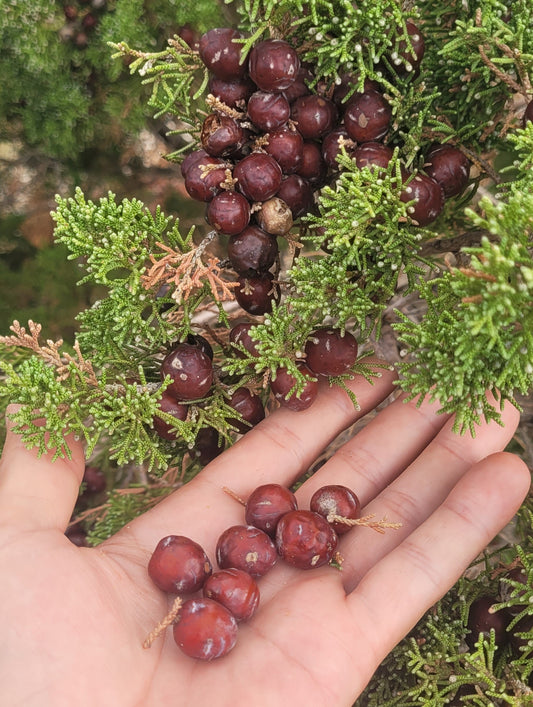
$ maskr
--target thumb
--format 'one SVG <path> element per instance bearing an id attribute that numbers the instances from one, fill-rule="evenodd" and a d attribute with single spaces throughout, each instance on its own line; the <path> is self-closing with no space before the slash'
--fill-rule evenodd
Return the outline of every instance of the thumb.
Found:
<path id="1" fill-rule="evenodd" d="M 64 532 L 67 526 L 76 502 L 85 467 L 84 455 L 81 443 L 75 441 L 72 435 L 66 437 L 66 441 L 72 457 L 52 461 L 53 454 L 47 453 L 39 457 L 36 449 L 29 450 L 24 446 L 21 436 L 12 432 L 13 425 L 8 416 L 17 411 L 17 406 L 9 405 L 6 412 L 7 435 L 0 461 L 0 517 L 4 526 L 27 530 L 38 530 L 55 528 Z"/>

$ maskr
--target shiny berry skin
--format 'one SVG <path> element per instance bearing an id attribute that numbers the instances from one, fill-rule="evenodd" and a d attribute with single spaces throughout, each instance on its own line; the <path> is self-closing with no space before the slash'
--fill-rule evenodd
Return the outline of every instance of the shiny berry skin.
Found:
<path id="1" fill-rule="evenodd" d="M 190 453 L 192 457 L 197 459 L 204 467 L 224 451 L 225 445 L 224 438 L 220 436 L 217 430 L 212 427 L 203 427 L 197 434 L 194 446 Z"/>
<path id="2" fill-rule="evenodd" d="M 260 592 L 256 581 L 250 574 L 242 570 L 234 568 L 216 570 L 208 579 L 204 585 L 203 590 L 204 597 L 214 600 L 223 605 L 235 618 L 237 622 L 249 620 L 255 612 L 259 604 L 260 598 Z"/>
<path id="3" fill-rule="evenodd" d="M 202 124 L 201 135 L 201 142 L 204 150 L 210 155 L 216 157 L 225 157 L 229 156 L 243 146 L 246 140 L 246 134 L 242 127 L 231 117 L 224 115 L 219 115 L 214 113 L 207 116 Z"/>
<path id="4" fill-rule="evenodd" d="M 215 28 L 205 33 L 199 40 L 199 51 L 200 57 L 205 65 L 217 78 L 228 81 L 242 77 L 246 72 L 246 62 L 240 63 L 241 57 L 242 44 L 237 43 L 232 40 L 243 38 L 242 35 L 236 30 L 229 28 Z"/>
<path id="5" fill-rule="evenodd" d="M 307 340 L 305 347 L 306 363 L 313 373 L 328 376 L 338 376 L 350 370 L 357 359 L 358 347 L 357 342 L 353 335 L 348 332 L 343 333 L 337 329 L 324 328 L 314 331 Z"/>
<path id="6" fill-rule="evenodd" d="M 244 310 L 253 315 L 258 316 L 272 312 L 272 302 L 277 296 L 277 289 L 273 282 L 273 275 L 269 272 L 265 272 L 254 275 L 242 276 L 238 278 L 238 286 L 234 289 L 235 298 L 238 303 Z"/>
<path id="7" fill-rule="evenodd" d="M 260 201 L 264 201 L 275 195 L 281 185 L 282 175 L 281 169 L 277 162 L 268 154 L 255 152 L 249 155 L 236 164 L 233 171 L 233 177 L 237 179 L 237 187 L 246 198 L 253 202 Z"/>
<path id="8" fill-rule="evenodd" d="M 182 177 L 186 178 L 185 177 L 190 168 L 200 160 L 208 157 L 207 152 L 202 148 L 188 153 L 181 164 L 181 171 Z"/>
<path id="9" fill-rule="evenodd" d="M 378 140 L 384 137 L 389 129 L 392 115 L 391 107 L 382 95 L 376 91 L 369 91 L 364 93 L 355 93 L 347 104 L 344 116 L 344 125 L 349 136 L 358 143 L 361 143 Z"/>
<path id="10" fill-rule="evenodd" d="M 290 104 L 300 97 L 310 93 L 307 83 L 313 81 L 313 74 L 305 67 L 300 66 L 296 80 L 283 93 Z"/>
<path id="11" fill-rule="evenodd" d="M 407 207 L 408 215 L 421 226 L 425 226 L 431 223 L 439 216 L 443 209 L 445 200 L 444 191 L 440 185 L 432 178 L 418 173 L 401 192 L 400 199 L 404 202 L 415 201 Z"/>
<path id="12" fill-rule="evenodd" d="M 299 411 L 307 409 L 314 401 L 317 395 L 318 389 L 318 382 L 313 377 L 312 371 L 304 364 L 300 362 L 296 364 L 299 371 L 308 378 L 300 395 L 297 395 L 295 391 L 287 398 L 288 393 L 296 385 L 296 378 L 283 367 L 278 368 L 276 372 L 276 376 L 271 383 L 271 390 L 275 397 L 282 406 L 295 411 Z"/>
<path id="13" fill-rule="evenodd" d="M 83 475 L 83 482 L 85 486 L 85 493 L 96 494 L 103 492 L 106 488 L 107 484 L 105 475 L 98 467 L 90 466 L 86 466 Z"/>
<path id="14" fill-rule="evenodd" d="M 337 536 L 330 524 L 320 515 L 311 511 L 301 510 L 295 510 L 287 513 L 279 520 L 276 531 L 276 548 L 281 558 L 289 564 L 299 569 L 313 569 L 329 563 L 335 554 L 338 541 Z"/>
<path id="15" fill-rule="evenodd" d="M 328 99 L 315 94 L 299 97 L 291 104 L 291 119 L 296 122 L 296 126 L 298 131 L 305 140 L 317 139 L 322 137 L 332 130 L 335 126 L 338 116 L 338 112 L 334 103 Z"/>
<path id="16" fill-rule="evenodd" d="M 157 587 L 166 592 L 175 593 L 193 593 L 202 588 L 206 580 L 212 574 L 212 565 L 204 550 L 199 544 L 184 536 L 176 535 L 169 535 L 159 541 L 149 561 L 148 568 L 148 574 Z"/>
<path id="17" fill-rule="evenodd" d="M 403 39 L 399 42 L 398 51 L 398 59 L 392 62 L 397 73 L 403 75 L 412 71 L 416 72 L 419 68 L 425 53 L 425 43 L 423 35 L 418 28 L 413 23 L 408 21 L 406 25 L 407 32 L 409 36 L 413 51 L 409 48 L 407 42 Z"/>
<path id="18" fill-rule="evenodd" d="M 333 169 L 338 169 L 339 167 L 337 160 L 338 155 L 341 154 L 342 150 L 341 145 L 343 145 L 345 150 L 348 155 L 352 152 L 355 146 L 353 142 L 349 137 L 344 128 L 337 128 L 324 136 L 322 143 L 322 155 L 324 160 L 329 167 Z"/>
<path id="19" fill-rule="evenodd" d="M 335 531 L 338 536 L 351 530 L 351 526 L 337 521 L 329 521 L 328 516 L 335 515 L 350 519 L 358 519 L 361 514 L 361 504 L 356 494 L 350 488 L 340 485 L 327 485 L 318 489 L 311 498 L 309 506 L 311 511 L 318 513 L 325 518 Z"/>
<path id="20" fill-rule="evenodd" d="M 389 147 L 379 142 L 367 142 L 357 147 L 353 153 L 353 158 L 358 168 L 361 169 L 366 166 L 369 167 L 377 166 L 383 168 L 387 168 L 393 156 L 393 150 Z"/>
<path id="21" fill-rule="evenodd" d="M 163 411 L 184 422 L 188 412 L 188 406 L 178 401 L 172 393 L 168 393 L 166 389 L 162 394 L 159 404 L 159 408 Z M 158 435 L 162 438 L 168 440 L 173 441 L 177 439 L 177 432 L 171 425 L 157 415 L 153 416 L 153 426 Z"/>
<path id="22" fill-rule="evenodd" d="M 224 656 L 236 645 L 238 627 L 236 619 L 226 607 L 210 598 L 196 598 L 185 601 L 179 612 L 177 623 L 173 626 L 174 641 L 187 656 L 200 660 L 209 661 Z"/>
<path id="23" fill-rule="evenodd" d="M 265 232 L 258 226 L 250 225 L 241 232 L 230 237 L 227 246 L 227 254 L 232 266 L 238 274 L 244 274 L 251 270 L 256 271 L 266 271 L 273 265 L 276 260 L 279 250 L 276 238 Z"/>
<path id="24" fill-rule="evenodd" d="M 247 105 L 248 116 L 255 127 L 260 130 L 266 132 L 279 128 L 285 124 L 289 118 L 291 112 L 289 104 L 286 98 L 281 94 L 262 91 L 256 91 L 250 98 Z"/>
<path id="25" fill-rule="evenodd" d="M 219 232 L 228 235 L 235 235 L 241 232 L 248 226 L 250 219 L 250 205 L 248 201 L 242 194 L 232 191 L 224 191 L 212 198 L 208 205 L 206 215 L 207 221 Z"/>
<path id="26" fill-rule="evenodd" d="M 166 390 L 180 400 L 190 400 L 204 397 L 209 393 L 213 380 L 213 367 L 210 359 L 199 347 L 184 343 L 180 343 L 165 358 L 161 366 L 161 375 L 163 379 L 168 375 L 173 380 Z"/>
<path id="27" fill-rule="evenodd" d="M 294 493 L 287 488 L 275 483 L 260 485 L 250 494 L 246 502 L 245 509 L 245 517 L 246 523 L 262 530 L 266 533 L 271 536 L 275 535 L 277 525 L 280 519 L 285 513 L 297 509 L 297 502 Z"/>
<path id="28" fill-rule="evenodd" d="M 214 353 L 211 345 L 207 339 L 203 336 L 199 334 L 195 334 L 189 333 L 186 338 L 186 343 L 197 347 L 211 359 L 209 360 L 213 360 Z"/>
<path id="29" fill-rule="evenodd" d="M 310 183 L 298 174 L 291 174 L 284 178 L 276 194 L 276 196 L 284 201 L 290 209 L 294 220 L 313 210 L 314 205 L 314 193 Z"/>
<path id="30" fill-rule="evenodd" d="M 248 353 L 254 357 L 258 357 L 259 353 L 256 347 L 256 343 L 250 335 L 249 331 L 255 325 L 251 323 L 238 323 L 232 327 L 229 333 L 229 343 L 241 345 Z M 244 356 L 238 349 L 235 348 L 237 355 Z"/>
<path id="31" fill-rule="evenodd" d="M 287 127 L 281 127 L 276 130 L 272 130 L 268 132 L 268 142 L 263 146 L 266 152 L 274 158 L 281 168 L 283 173 L 287 175 L 296 172 L 302 163 L 303 157 L 303 138 L 297 130 L 290 129 Z"/>
<path id="32" fill-rule="evenodd" d="M 227 106 L 232 108 L 236 108 L 238 103 L 244 101 L 245 103 L 256 89 L 254 84 L 249 77 L 245 76 L 237 79 L 226 81 L 213 76 L 209 80 L 208 86 L 209 92 Z"/>
<path id="33" fill-rule="evenodd" d="M 221 569 L 231 568 L 233 567 L 247 572 L 253 577 L 259 577 L 264 575 L 275 565 L 277 558 L 276 548 L 270 537 L 260 529 L 249 525 L 235 525 L 225 530 L 217 541 L 216 550 L 217 563 Z"/>
<path id="34" fill-rule="evenodd" d="M 344 115 L 344 111 L 347 103 L 350 100 L 346 98 L 350 93 L 350 98 L 356 92 L 354 90 L 358 83 L 358 77 L 351 74 L 341 75 L 341 83 L 336 86 L 333 93 L 332 99 L 338 109 L 340 114 Z M 364 92 L 373 91 L 379 91 L 379 84 L 365 77 L 363 88 Z"/>
<path id="35" fill-rule="evenodd" d="M 262 230 L 273 236 L 283 236 L 292 228 L 293 222 L 292 212 L 288 205 L 283 200 L 278 197 L 274 197 L 261 204 L 261 208 L 255 212 L 255 217 Z"/>
<path id="36" fill-rule="evenodd" d="M 265 410 L 261 398 L 245 387 L 238 387 L 228 401 L 228 405 L 241 415 L 242 420 L 232 418 L 228 420 L 237 430 L 237 431 L 243 435 L 265 418 Z"/>
<path id="37" fill-rule="evenodd" d="M 449 145 L 437 145 L 432 148 L 428 154 L 424 168 L 427 175 L 432 178 L 440 184 L 444 191 L 445 197 L 455 196 L 461 193 L 468 184 L 470 171 L 470 163 L 468 159 L 459 149 Z"/>
<path id="38" fill-rule="evenodd" d="M 533 122 L 533 100 L 531 101 L 530 101 L 526 107 L 522 121 L 524 129 L 525 128 L 528 122 Z"/>
<path id="39" fill-rule="evenodd" d="M 303 146 L 301 165 L 297 168 L 296 173 L 301 177 L 307 181 L 310 185 L 319 187 L 323 185 L 327 174 L 327 166 L 323 159 L 322 152 L 318 144 L 314 142 L 306 141 Z"/>
<path id="40" fill-rule="evenodd" d="M 185 174 L 185 187 L 189 195 L 195 200 L 207 202 L 211 200 L 214 196 L 222 191 L 221 183 L 226 179 L 226 163 L 221 159 L 207 155 L 198 159 L 189 166 Z"/>
<path id="41" fill-rule="evenodd" d="M 281 92 L 287 90 L 298 78 L 300 67 L 300 61 L 296 52 L 288 43 L 280 39 L 268 39 L 256 44 L 252 49 L 249 56 L 249 73 L 251 78 L 261 90 L 271 92 Z"/>
<path id="42" fill-rule="evenodd" d="M 473 602 L 469 610 L 467 626 L 471 633 L 466 637 L 467 643 L 472 647 L 478 640 L 480 632 L 488 638 L 492 628 L 495 633 L 495 641 L 498 646 L 502 646 L 507 640 L 508 636 L 506 630 L 508 624 L 510 620 L 510 616 L 505 609 L 492 613 L 490 611 L 491 607 L 499 601 L 495 598 L 490 596 L 483 596 Z"/>

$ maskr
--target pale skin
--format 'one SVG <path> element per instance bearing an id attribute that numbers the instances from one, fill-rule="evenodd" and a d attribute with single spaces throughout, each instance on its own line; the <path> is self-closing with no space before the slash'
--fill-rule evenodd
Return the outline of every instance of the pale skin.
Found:
<path id="1" fill-rule="evenodd" d="M 322 385 L 317 402 L 305 412 L 277 411 L 206 467 L 195 479 L 96 548 L 77 548 L 63 535 L 76 501 L 84 469 L 82 445 L 70 439 L 72 459 L 52 461 L 24 448 L 19 437 L 9 433 L 0 464 L 0 704 L 12 707 L 61 707 L 105 705 L 120 707 L 281 705 L 289 702 L 295 707 L 349 707 L 364 688 L 383 658 L 455 581 L 519 508 L 531 484 L 528 469 L 518 457 L 501 451 L 512 437 L 519 417 L 510 405 L 503 410 L 504 428 L 493 423 L 480 426 L 475 437 L 454 435 L 449 417 L 436 414 L 437 405 L 393 402 L 333 455 L 297 493 L 300 507 L 305 508 L 313 491 L 327 483 L 346 484 L 358 494 L 366 512 L 403 523 L 400 529 L 380 534 L 366 527 L 352 529 L 339 544 L 345 560 L 342 572 L 328 566 L 309 571 L 295 570 L 280 562 L 260 581 L 261 604 L 251 622 L 240 625 L 237 646 L 226 656 L 212 662 L 195 661 L 180 652 L 169 629 L 146 650 L 142 642 L 169 609 L 173 599 L 156 588 L 147 575 L 147 562 L 159 539 L 168 534 L 184 534 L 202 545 L 213 559 L 216 540 L 225 527 L 243 523 L 243 508 L 222 490 L 225 485 L 244 498 L 258 485 L 273 482 L 290 485 L 308 468 L 331 440 L 392 393 L 394 373 L 386 371 L 373 386 L 359 378 L 350 383 L 362 406 L 357 413 L 344 391 Z"/>

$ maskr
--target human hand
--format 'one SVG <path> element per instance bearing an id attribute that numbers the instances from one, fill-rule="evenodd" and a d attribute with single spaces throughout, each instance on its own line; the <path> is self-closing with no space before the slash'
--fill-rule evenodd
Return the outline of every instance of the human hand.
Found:
<path id="1" fill-rule="evenodd" d="M 3 632 L 0 654 L 0 704 L 12 707 L 156 706 L 277 706 L 288 701 L 295 707 L 349 707 L 362 690 L 384 657 L 426 611 L 453 585 L 468 564 L 513 516 L 527 492 L 531 478 L 525 464 L 516 456 L 502 452 L 519 422 L 516 410 L 508 405 L 503 412 L 504 428 L 493 423 L 480 426 L 474 439 L 453 434 L 449 417 L 435 414 L 435 405 L 393 402 L 341 448 L 296 492 L 301 509 L 306 507 L 313 492 L 323 484 L 336 483 L 351 487 L 363 502 L 363 512 L 402 522 L 402 528 L 381 535 L 368 528 L 355 528 L 341 538 L 338 548 L 345 559 L 342 571 L 327 566 L 308 571 L 296 570 L 279 561 L 270 573 L 259 579 L 261 603 L 251 622 L 240 625 L 237 646 L 226 656 L 209 664 L 186 657 L 174 643 L 170 629 L 147 650 L 142 641 L 167 612 L 172 599 L 156 588 L 147 575 L 147 563 L 159 539 L 168 534 L 186 535 L 202 545 L 212 559 L 217 538 L 228 526 L 243 523 L 243 509 L 222 490 L 226 485 L 244 499 L 258 485 L 274 482 L 289 486 L 305 472 L 331 440 L 392 393 L 394 374 L 388 371 L 372 385 L 359 377 L 350 384 L 362 407 L 358 413 L 343 390 L 322 384 L 317 401 L 306 412 L 276 411 L 205 468 L 196 478 L 96 548 L 77 548 L 63 535 L 76 501 L 85 465 L 81 445 L 71 440 L 72 459 L 52 461 L 24 448 L 19 437 L 9 432 L 0 465 L 0 622 Z"/>

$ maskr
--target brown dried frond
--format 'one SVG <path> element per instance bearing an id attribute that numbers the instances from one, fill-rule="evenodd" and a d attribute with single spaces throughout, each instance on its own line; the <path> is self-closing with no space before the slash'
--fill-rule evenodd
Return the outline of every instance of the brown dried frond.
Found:
<path id="1" fill-rule="evenodd" d="M 188 298 L 193 291 L 203 288 L 207 280 L 214 299 L 219 302 L 225 300 L 232 299 L 232 290 L 239 283 L 223 280 L 223 271 L 217 259 L 213 257 L 208 258 L 207 264 L 203 262 L 201 256 L 206 247 L 202 242 L 199 246 L 185 253 L 179 252 L 162 243 L 156 244 L 167 254 L 158 260 L 155 255 L 150 255 L 152 265 L 143 279 L 143 285 L 146 289 L 167 284 L 173 288 L 172 297 L 178 303 Z"/>
<path id="2" fill-rule="evenodd" d="M 87 375 L 87 383 L 97 386 L 98 382 L 91 362 L 84 359 L 77 341 L 74 346 L 76 358 L 67 353 L 60 354 L 60 349 L 63 344 L 63 339 L 58 339 L 57 341 L 47 340 L 46 345 L 42 345 L 38 340 L 43 326 L 30 320 L 28 322 L 28 332 L 16 319 L 10 328 L 14 335 L 0 337 L 0 343 L 30 349 L 48 364 L 56 368 L 58 381 L 64 381 L 70 374 L 70 364 L 73 363 L 78 370 Z"/>

